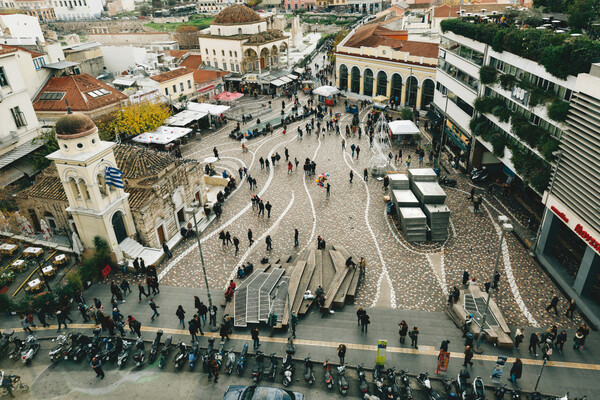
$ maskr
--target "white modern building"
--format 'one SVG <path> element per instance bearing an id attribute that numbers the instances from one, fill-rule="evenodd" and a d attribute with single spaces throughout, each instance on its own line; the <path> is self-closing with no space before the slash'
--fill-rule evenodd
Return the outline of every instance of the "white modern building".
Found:
<path id="1" fill-rule="evenodd" d="M 99 18 L 103 10 L 103 4 L 102 0 L 52 0 L 51 2 L 54 8 L 57 20 L 69 21 L 88 20 Z"/>
<path id="2" fill-rule="evenodd" d="M 19 39 L 24 38 L 38 40 L 43 43 L 45 40 L 37 17 L 20 14 L 0 14 L 0 40 L 7 39 Z"/>
<path id="3" fill-rule="evenodd" d="M 0 8 L 17 9 L 24 11 L 27 15 L 36 17 L 41 22 L 51 21 L 56 19 L 52 0 L 0 0 Z"/>
<path id="4" fill-rule="evenodd" d="M 218 13 L 226 8 L 231 5 L 238 4 L 242 5 L 245 4 L 245 1 L 239 0 L 201 0 L 197 2 L 198 11 L 202 13 Z"/>
<path id="5" fill-rule="evenodd" d="M 40 127 L 28 91 L 28 83 L 21 69 L 20 57 L 27 58 L 31 61 L 29 54 L 16 48 L 0 45 L 0 122 L 0 171 L 0 187 L 7 185 L 22 177 L 26 173 L 31 174 L 35 171 L 31 162 L 24 158 L 42 145 L 33 143 L 32 140 L 38 136 Z"/>

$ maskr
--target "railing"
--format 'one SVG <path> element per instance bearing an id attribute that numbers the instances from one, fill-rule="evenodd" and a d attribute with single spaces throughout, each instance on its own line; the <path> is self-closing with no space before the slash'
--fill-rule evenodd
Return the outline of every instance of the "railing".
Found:
<path id="1" fill-rule="evenodd" d="M 0 147 L 3 147 L 14 144 L 18 142 L 19 136 L 16 131 L 11 131 L 9 136 L 1 137 L 0 138 Z"/>

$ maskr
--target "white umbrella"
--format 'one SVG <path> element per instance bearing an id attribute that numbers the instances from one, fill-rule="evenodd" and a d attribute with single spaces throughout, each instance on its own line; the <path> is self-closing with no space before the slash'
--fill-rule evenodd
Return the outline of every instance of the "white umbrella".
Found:
<path id="1" fill-rule="evenodd" d="M 211 164 L 209 163 L 214 163 L 219 160 L 218 159 L 217 157 L 208 157 L 204 159 L 203 162 L 206 163 Z"/>
<path id="2" fill-rule="evenodd" d="M 83 245 L 77 233 L 75 232 L 74 231 L 72 235 L 73 251 L 79 255 L 81 255 L 84 249 Z"/>
<path id="3" fill-rule="evenodd" d="M 40 222 L 41 229 L 43 236 L 44 240 L 47 240 L 51 238 L 52 236 L 51 230 L 50 229 L 48 225 L 44 219 L 43 218 Z"/>
<path id="4" fill-rule="evenodd" d="M 339 93 L 339 90 L 337 88 L 330 86 L 321 86 L 313 91 L 313 93 L 319 95 L 327 97 L 334 95 Z"/>

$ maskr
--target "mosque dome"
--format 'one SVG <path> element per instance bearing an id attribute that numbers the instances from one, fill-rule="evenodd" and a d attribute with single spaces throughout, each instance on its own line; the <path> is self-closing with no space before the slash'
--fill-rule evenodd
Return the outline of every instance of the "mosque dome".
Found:
<path id="1" fill-rule="evenodd" d="M 61 139 L 70 139 L 79 138 L 94 133 L 96 130 L 96 126 L 91 118 L 81 113 L 71 113 L 73 114 L 68 114 L 58 119 L 55 125 L 56 136 Z"/>
<path id="2" fill-rule="evenodd" d="M 258 13 L 248 7 L 244 5 L 238 4 L 234 4 L 222 10 L 215 18 L 212 23 L 218 25 L 241 24 L 253 23 L 260 22 L 263 20 Z"/>

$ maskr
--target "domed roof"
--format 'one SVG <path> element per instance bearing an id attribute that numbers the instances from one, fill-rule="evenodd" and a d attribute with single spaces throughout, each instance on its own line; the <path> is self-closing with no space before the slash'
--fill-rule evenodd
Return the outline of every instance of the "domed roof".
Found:
<path id="1" fill-rule="evenodd" d="M 261 22 L 262 19 L 258 13 L 244 5 L 238 4 L 234 4 L 222 10 L 215 18 L 212 23 L 217 25 L 230 24 L 241 24 L 257 22 Z"/>
<path id="2" fill-rule="evenodd" d="M 78 138 L 93 133 L 96 128 L 96 126 L 92 120 L 87 116 L 81 113 L 74 113 L 72 114 L 68 114 L 58 119 L 55 125 L 55 130 L 58 138 L 63 139 L 67 139 Z"/>

